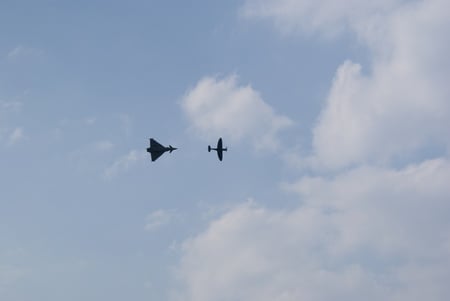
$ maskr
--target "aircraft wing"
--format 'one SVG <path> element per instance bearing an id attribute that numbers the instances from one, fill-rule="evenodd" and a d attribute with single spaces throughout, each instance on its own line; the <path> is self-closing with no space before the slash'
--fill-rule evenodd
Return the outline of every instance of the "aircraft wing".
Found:
<path id="1" fill-rule="evenodd" d="M 165 147 L 152 138 L 150 138 L 150 147 L 153 148 L 163 148 Z"/>
<path id="2" fill-rule="evenodd" d="M 217 152 L 218 157 L 220 161 L 222 161 L 223 155 L 223 150 L 222 149 L 218 149 Z"/>
<path id="3" fill-rule="evenodd" d="M 153 151 L 152 153 L 151 151 L 151 160 L 154 161 L 158 159 L 164 152 L 157 152 Z"/>

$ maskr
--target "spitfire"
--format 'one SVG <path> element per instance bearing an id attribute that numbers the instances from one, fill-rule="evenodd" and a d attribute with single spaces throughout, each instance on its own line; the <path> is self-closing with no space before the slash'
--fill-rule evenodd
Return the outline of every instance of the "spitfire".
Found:
<path id="1" fill-rule="evenodd" d="M 223 145 L 222 138 L 219 138 L 216 148 L 212 148 L 212 147 L 208 145 L 208 151 L 209 153 L 212 149 L 213 150 L 217 151 L 217 154 L 220 161 L 222 161 L 223 157 L 223 151 L 227 151 L 227 148 L 223 148 Z"/>

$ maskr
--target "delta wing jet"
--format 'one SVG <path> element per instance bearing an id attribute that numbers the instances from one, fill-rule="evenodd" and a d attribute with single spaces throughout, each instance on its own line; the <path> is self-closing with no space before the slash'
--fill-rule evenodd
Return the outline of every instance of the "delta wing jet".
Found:
<path id="1" fill-rule="evenodd" d="M 155 139 L 151 138 L 150 139 L 150 146 L 151 147 L 147 148 L 147 152 L 149 152 L 151 156 L 151 160 L 154 161 L 158 159 L 161 155 L 168 151 L 169 151 L 170 154 L 172 151 L 178 149 L 169 145 L 169 147 L 166 147 L 157 142 Z"/>

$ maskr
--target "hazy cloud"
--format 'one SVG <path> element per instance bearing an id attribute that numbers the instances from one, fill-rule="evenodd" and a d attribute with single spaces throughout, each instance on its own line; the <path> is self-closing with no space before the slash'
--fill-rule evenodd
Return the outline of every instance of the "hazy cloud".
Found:
<path id="1" fill-rule="evenodd" d="M 114 162 L 108 167 L 104 170 L 103 175 L 106 179 L 111 179 L 117 176 L 121 173 L 128 170 L 140 161 L 144 160 L 146 156 L 146 153 L 141 151 L 135 150 L 131 150 L 129 153 L 121 157 Z"/>
<path id="2" fill-rule="evenodd" d="M 0 297 L 3 296 L 1 295 L 6 296 L 9 288 L 14 285 L 26 276 L 30 272 L 28 271 L 23 268 L 12 265 L 0 265 Z"/>
<path id="3" fill-rule="evenodd" d="M 131 133 L 133 129 L 133 121 L 131 117 L 127 114 L 121 114 L 117 117 L 119 118 L 122 130 L 125 134 L 125 135 L 129 136 Z"/>
<path id="4" fill-rule="evenodd" d="M 73 159 L 84 159 L 95 154 L 102 153 L 109 151 L 113 149 L 114 145 L 111 141 L 107 140 L 98 140 L 82 147 L 73 150 L 69 153 L 69 157 Z M 58 132 L 54 134 L 60 135 L 61 133 L 62 132 Z"/>
<path id="5" fill-rule="evenodd" d="M 88 117 L 90 118 L 86 118 L 84 121 L 85 124 L 89 126 L 91 126 L 95 124 L 97 120 L 97 118 L 95 117 Z"/>
<path id="6" fill-rule="evenodd" d="M 199 81 L 194 88 L 188 91 L 182 100 L 182 108 L 188 119 L 191 129 L 200 136 L 210 141 L 220 136 L 222 136 L 236 142 L 245 139 L 249 139 L 257 149 L 266 149 L 273 150 L 277 148 L 280 142 L 277 137 L 278 132 L 288 127 L 293 123 L 288 117 L 277 115 L 274 111 L 251 86 L 242 86 L 238 85 L 236 76 L 231 76 L 223 79 L 218 79 L 211 77 L 206 77 Z"/>
<path id="7" fill-rule="evenodd" d="M 97 151 L 102 152 L 111 150 L 114 146 L 114 144 L 110 141 L 106 140 L 102 140 L 95 143 L 94 142 L 93 148 Z"/>
<path id="8" fill-rule="evenodd" d="M 24 132 L 23 128 L 19 127 L 17 128 L 15 128 L 10 134 L 8 140 L 8 145 L 13 145 L 15 144 L 24 138 Z"/>
<path id="9" fill-rule="evenodd" d="M 169 224 L 174 218 L 175 217 L 175 213 L 174 212 L 161 209 L 154 211 L 148 215 L 146 219 L 145 230 L 150 231 L 154 231 L 165 225 Z"/>
<path id="10" fill-rule="evenodd" d="M 23 106 L 22 102 L 18 101 L 4 101 L 0 100 L 0 113 L 3 112 L 8 112 L 12 111 L 15 112 L 19 111 L 22 107 Z"/>
<path id="11" fill-rule="evenodd" d="M 0 100 L 0 139 L 2 139 L 6 145 L 13 145 L 19 141 L 24 138 L 24 132 L 23 127 L 18 127 L 10 125 L 8 121 L 9 117 L 15 113 L 19 113 L 23 105 L 20 101 L 12 100 L 14 101 L 8 101 Z"/>
<path id="12" fill-rule="evenodd" d="M 43 51 L 36 48 L 22 46 L 21 44 L 10 51 L 9 52 L 7 56 L 8 60 L 12 61 L 18 59 L 22 57 L 39 56 L 43 56 Z"/>

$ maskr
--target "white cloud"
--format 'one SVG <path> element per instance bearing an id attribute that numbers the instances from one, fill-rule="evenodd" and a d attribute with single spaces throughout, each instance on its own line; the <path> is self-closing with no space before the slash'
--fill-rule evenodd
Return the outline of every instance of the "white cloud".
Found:
<path id="1" fill-rule="evenodd" d="M 357 248 L 364 247 L 384 253 L 400 255 L 405 254 L 413 254 L 418 257 L 430 255 L 439 249 L 430 250 L 429 245 L 441 245 L 449 242 L 450 236 L 446 233 L 450 228 L 450 224 L 445 216 L 450 212 L 450 204 L 448 198 L 450 187 L 447 183 L 450 179 L 450 162 L 446 159 L 436 159 L 410 166 L 401 170 L 393 170 L 370 167 L 360 167 L 337 176 L 331 180 L 319 177 L 304 178 L 288 187 L 300 194 L 305 206 L 332 212 L 342 228 L 346 229 L 347 237 L 342 236 L 340 250 L 345 252 Z"/>
<path id="2" fill-rule="evenodd" d="M 447 83 L 450 73 L 449 47 L 450 37 L 445 31 L 450 25 L 450 3 L 442 0 L 416 1 L 381 1 L 372 3 L 357 1 L 247 0 L 242 11 L 245 16 L 270 18 L 286 33 L 305 32 L 333 36 L 344 30 L 351 30 L 369 47 L 372 64 L 364 74 L 360 65 L 350 61 L 344 62 L 337 72 L 324 108 L 314 131 L 312 163 L 326 170 L 334 169 L 332 176 L 306 176 L 295 182 L 282 186 L 299 197 L 299 206 L 291 210 L 273 210 L 249 203 L 236 207 L 211 222 L 207 229 L 183 243 L 181 260 L 177 272 L 179 286 L 173 296 L 174 300 L 190 301 L 217 300 L 389 300 L 395 301 L 418 300 L 448 300 L 450 296 L 448 281 L 450 277 L 450 184 L 450 160 L 445 157 L 428 160 L 420 153 L 427 148 L 439 149 L 450 145 L 450 87 Z M 397 157 L 404 157 L 408 166 L 397 169 L 388 167 Z"/>
<path id="3" fill-rule="evenodd" d="M 121 157 L 114 162 L 108 167 L 104 170 L 103 175 L 106 179 L 111 179 L 117 176 L 121 173 L 128 170 L 133 166 L 137 164 L 139 161 L 143 161 L 146 157 L 146 153 L 142 151 L 135 150 L 131 150 L 128 154 Z"/>
<path id="4" fill-rule="evenodd" d="M 150 231 L 154 231 L 165 225 L 169 224 L 174 218 L 175 217 L 175 213 L 170 211 L 160 209 L 155 211 L 154 211 L 148 215 L 146 219 L 145 230 Z"/>
<path id="5" fill-rule="evenodd" d="M 352 27 L 357 26 L 362 22 L 367 24 L 368 20 L 391 11 L 403 3 L 408 1 L 402 0 L 384 0 L 367 2 L 355 0 L 347 0 L 343 1 L 327 0 L 316 1 L 304 0 L 247 0 L 241 10 L 241 15 L 247 18 L 261 19 L 272 21 L 279 30 L 285 34 L 290 34 L 299 32 L 305 34 L 319 34 L 326 37 L 335 37 L 339 34 Z"/>
<path id="6" fill-rule="evenodd" d="M 450 3 L 442 0 L 420 1 L 379 1 L 369 5 L 369 2 L 351 1 L 344 4 L 340 1 L 269 1 L 254 1 L 248 0 L 243 10 L 246 16 L 256 16 L 273 19 L 277 23 L 287 23 L 285 26 L 296 30 L 333 33 L 332 28 L 345 28 L 357 34 L 361 41 L 367 45 L 372 56 L 372 64 L 366 74 L 362 73 L 360 65 L 349 61 L 342 64 L 337 72 L 327 100 L 314 131 L 313 147 L 314 149 L 313 164 L 318 167 L 335 169 L 358 163 L 387 163 L 398 158 L 411 157 L 421 153 L 425 149 L 442 149 L 450 146 L 450 137 L 447 132 L 450 127 L 450 89 L 448 83 L 450 76 L 450 37 L 444 28 L 450 27 Z"/>
<path id="7" fill-rule="evenodd" d="M 394 9 L 406 1 L 404 0 L 383 0 L 367 2 L 356 0 L 338 1 L 340 0 L 321 0 L 317 1 L 305 0 L 247 0 L 240 11 L 241 15 L 246 18 L 268 20 L 273 22 L 277 29 L 286 34 L 290 34 L 299 32 L 306 34 L 314 34 L 318 33 L 327 37 L 334 37 L 338 34 L 354 26 L 358 25 L 362 22 L 367 23 L 368 19 L 384 14 Z"/>
<path id="8" fill-rule="evenodd" d="M 201 79 L 194 88 L 187 92 L 182 101 L 182 107 L 191 125 L 191 130 L 203 138 L 209 141 L 221 136 L 234 142 L 245 139 L 249 139 L 257 149 L 266 149 L 271 150 L 275 149 L 280 145 L 277 136 L 278 132 L 291 125 L 292 121 L 288 118 L 284 116 L 277 115 L 274 111 L 261 97 L 259 93 L 249 86 L 239 86 L 235 76 L 231 76 L 223 79 L 219 79 L 208 77 Z"/>
<path id="9" fill-rule="evenodd" d="M 448 201 L 450 172 L 450 161 L 442 159 L 429 161 L 397 171 L 393 170 L 362 167 L 332 178 L 303 178 L 298 182 L 286 186 L 299 194 L 303 204 L 295 210 L 269 210 L 249 202 L 234 208 L 210 224 L 207 230 L 184 243 L 182 259 L 178 271 L 180 286 L 173 299 L 180 300 L 212 301 L 217 300 L 369 300 L 447 300 L 450 294 L 447 282 L 450 272 L 450 205 Z"/>

